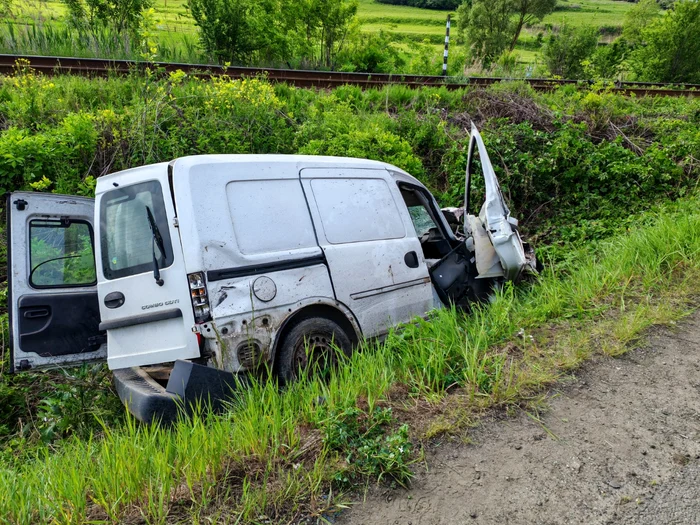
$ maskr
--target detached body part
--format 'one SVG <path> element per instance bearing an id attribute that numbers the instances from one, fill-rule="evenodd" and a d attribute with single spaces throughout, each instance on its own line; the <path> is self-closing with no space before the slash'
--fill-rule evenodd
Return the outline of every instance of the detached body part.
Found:
<path id="1" fill-rule="evenodd" d="M 493 286 L 534 270 L 534 258 L 522 241 L 503 198 L 478 130 L 472 129 L 464 213 L 453 209 L 447 216 L 453 224 L 459 221 L 463 234 L 454 232 L 433 196 L 418 180 L 396 167 L 376 161 L 345 158 L 273 155 L 210 155 L 179 158 L 171 162 L 132 169 L 98 178 L 95 199 L 36 193 L 13 193 L 8 202 L 12 371 L 34 370 L 105 359 L 115 375 L 118 392 L 129 409 L 141 420 L 176 418 L 178 401 L 206 396 L 216 402 L 236 385 L 236 374 L 254 371 L 269 363 L 283 384 L 309 369 L 325 369 L 337 359 L 336 350 L 348 353 L 363 338 L 381 337 L 395 326 L 449 304 L 463 305 L 488 295 Z M 468 214 L 471 181 L 476 171 L 484 177 L 486 197 L 478 216 Z"/>

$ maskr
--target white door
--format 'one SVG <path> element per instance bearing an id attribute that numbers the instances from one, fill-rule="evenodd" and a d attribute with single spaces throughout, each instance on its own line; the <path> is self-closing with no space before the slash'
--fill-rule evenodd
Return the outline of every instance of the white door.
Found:
<path id="1" fill-rule="evenodd" d="M 433 307 L 432 285 L 421 247 L 398 189 L 386 170 L 308 168 L 301 170 L 300 174 L 313 219 L 319 243 L 327 260 L 336 298 L 353 311 L 366 338 L 384 334 L 393 326 L 424 314 Z"/>
<path id="2" fill-rule="evenodd" d="M 168 362 L 200 356 L 197 334 L 193 332 L 195 321 L 190 286 L 201 288 L 200 277 L 187 275 L 167 174 L 167 166 L 161 164 L 131 170 L 98 179 L 96 194 L 99 222 L 96 233 L 99 240 L 96 250 L 101 316 L 101 328 L 107 332 L 109 350 L 108 363 L 110 369 L 116 369 Z M 187 249 L 199 249 L 188 245 Z"/>
<path id="3" fill-rule="evenodd" d="M 525 254 L 523 243 L 517 230 L 518 221 L 513 217 L 504 199 L 492 165 L 482 139 L 475 125 L 472 123 L 466 175 L 465 196 L 465 231 L 472 231 L 477 251 L 477 268 L 480 262 L 479 245 L 481 239 L 485 251 L 490 251 L 488 244 L 489 239 L 502 269 L 502 275 L 509 280 L 517 280 L 528 263 Z M 478 217 L 480 224 L 475 221 L 476 217 L 469 215 L 471 181 L 476 170 L 475 161 L 478 157 L 480 164 L 485 186 L 485 199 Z M 490 266 L 489 262 L 483 265 L 485 269 Z M 481 257 L 483 261 L 491 257 Z"/>
<path id="4" fill-rule="evenodd" d="M 7 201 L 8 219 L 8 271 L 11 371 L 33 370 L 105 359 L 106 354 L 105 336 L 99 332 L 100 319 L 94 254 L 93 199 L 51 194 L 19 192 L 8 195 Z"/>

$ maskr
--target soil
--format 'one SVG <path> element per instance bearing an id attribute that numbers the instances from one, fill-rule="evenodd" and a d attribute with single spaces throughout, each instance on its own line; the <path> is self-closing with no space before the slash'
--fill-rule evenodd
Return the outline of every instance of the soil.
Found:
<path id="1" fill-rule="evenodd" d="M 410 489 L 371 488 L 363 501 L 333 521 L 343 525 L 386 524 L 419 525 L 452 524 L 700 524 L 700 312 L 675 327 L 653 329 L 645 345 L 616 358 L 596 358 L 550 392 L 547 411 L 536 420 L 522 410 L 514 418 L 489 417 L 470 433 L 471 445 L 442 441 L 426 448 L 426 462 L 418 471 Z"/>

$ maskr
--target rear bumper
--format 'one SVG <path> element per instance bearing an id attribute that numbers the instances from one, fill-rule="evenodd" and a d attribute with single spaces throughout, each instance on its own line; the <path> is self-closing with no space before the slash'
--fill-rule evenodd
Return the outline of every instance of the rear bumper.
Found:
<path id="1" fill-rule="evenodd" d="M 183 406 L 183 400 L 176 394 L 167 392 L 165 388 L 152 379 L 144 370 L 139 367 L 113 370 L 116 390 L 122 402 L 136 419 L 146 423 L 157 421 L 165 423 L 171 423 L 176 421 L 179 413 L 179 407 Z"/>
<path id="2" fill-rule="evenodd" d="M 209 367 L 178 359 L 174 365 L 166 388 L 152 378 L 140 367 L 113 370 L 117 393 L 130 412 L 139 420 L 146 423 L 157 421 L 167 424 L 175 422 L 182 413 L 186 414 L 199 407 L 208 407 L 216 411 L 222 411 L 226 406 L 226 401 L 232 399 L 236 391 L 247 384 L 247 376 L 240 376 Z"/>

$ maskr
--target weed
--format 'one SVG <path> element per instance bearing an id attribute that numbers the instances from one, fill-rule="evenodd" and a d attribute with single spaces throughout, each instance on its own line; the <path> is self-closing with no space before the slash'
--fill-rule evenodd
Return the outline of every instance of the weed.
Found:
<path id="1" fill-rule="evenodd" d="M 332 411 L 321 416 L 320 426 L 325 430 L 324 443 L 330 450 L 339 453 L 346 463 L 334 476 L 335 481 L 345 484 L 367 477 L 379 480 L 387 478 L 405 487 L 413 475 L 410 466 L 412 458 L 412 445 L 408 435 L 408 426 L 403 424 L 394 432 L 386 433 L 386 428 L 393 420 L 390 408 L 377 407 L 369 413 L 353 406 L 342 411 Z"/>

